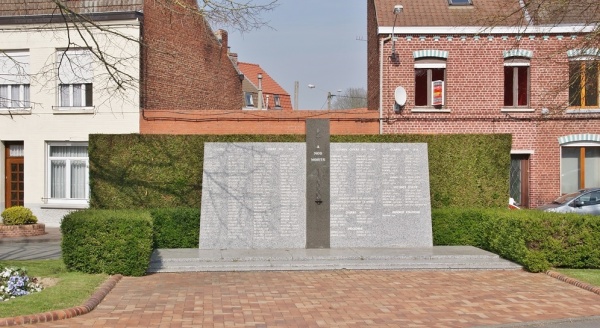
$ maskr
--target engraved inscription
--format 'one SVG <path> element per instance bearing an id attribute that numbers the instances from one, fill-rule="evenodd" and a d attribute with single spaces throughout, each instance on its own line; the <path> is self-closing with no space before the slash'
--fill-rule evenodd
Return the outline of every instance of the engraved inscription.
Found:
<path id="1" fill-rule="evenodd" d="M 304 144 L 293 143 L 205 143 L 202 204 L 201 213 L 200 248 L 208 249 L 223 248 L 304 248 L 305 238 L 305 185 Z"/>

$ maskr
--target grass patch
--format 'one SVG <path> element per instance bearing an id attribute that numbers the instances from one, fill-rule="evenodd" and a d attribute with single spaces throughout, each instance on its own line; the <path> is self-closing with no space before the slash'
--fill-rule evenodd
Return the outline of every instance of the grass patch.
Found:
<path id="1" fill-rule="evenodd" d="M 556 269 L 556 268 L 552 270 L 560 273 L 564 275 L 595 286 L 600 286 L 600 269 L 562 269 L 564 268 Z"/>
<path id="2" fill-rule="evenodd" d="M 54 286 L 46 288 L 41 292 L 15 298 L 5 302 L 0 302 L 0 318 L 34 314 L 69 308 L 83 304 L 89 298 L 99 285 L 103 283 L 109 276 L 105 274 L 88 274 L 76 272 L 68 272 L 62 260 L 51 259 L 53 260 L 26 260 L 0 261 L 0 267 L 18 267 L 25 268 L 29 277 L 46 278 L 51 278 L 57 282 Z"/>

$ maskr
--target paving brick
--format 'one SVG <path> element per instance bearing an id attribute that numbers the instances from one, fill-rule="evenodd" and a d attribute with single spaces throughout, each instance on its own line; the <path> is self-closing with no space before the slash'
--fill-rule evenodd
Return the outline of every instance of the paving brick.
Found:
<path id="1" fill-rule="evenodd" d="M 544 274 L 536 274 L 518 271 L 416 271 L 336 270 L 330 271 L 164 273 L 138 277 L 124 277 L 94 311 L 78 317 L 47 323 L 37 323 L 35 327 L 220 327 L 424 327 L 463 327 L 558 319 L 600 315 L 600 295 Z"/>

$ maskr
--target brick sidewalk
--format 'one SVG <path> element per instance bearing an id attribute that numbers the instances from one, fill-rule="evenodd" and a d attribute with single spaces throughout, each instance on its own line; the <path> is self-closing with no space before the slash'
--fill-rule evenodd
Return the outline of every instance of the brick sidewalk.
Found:
<path id="1" fill-rule="evenodd" d="M 124 277 L 94 311 L 80 317 L 24 327 L 306 327 L 464 327 L 534 321 L 600 315 L 600 296 L 543 274 L 534 274 L 521 271 L 368 271 L 339 270 L 333 271 L 273 272 L 168 273 L 155 274 L 138 278 Z"/>

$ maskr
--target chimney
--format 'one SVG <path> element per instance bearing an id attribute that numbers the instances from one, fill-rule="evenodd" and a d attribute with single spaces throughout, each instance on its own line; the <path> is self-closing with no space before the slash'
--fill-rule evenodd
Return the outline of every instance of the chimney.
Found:
<path id="1" fill-rule="evenodd" d="M 227 55 L 228 51 L 228 35 L 227 31 L 220 29 L 215 32 L 216 39 L 217 38 L 221 45 L 221 55 Z"/>
<path id="2" fill-rule="evenodd" d="M 231 53 L 230 51 L 229 56 L 230 57 L 232 62 L 237 66 L 238 64 L 238 54 L 236 53 Z"/>

